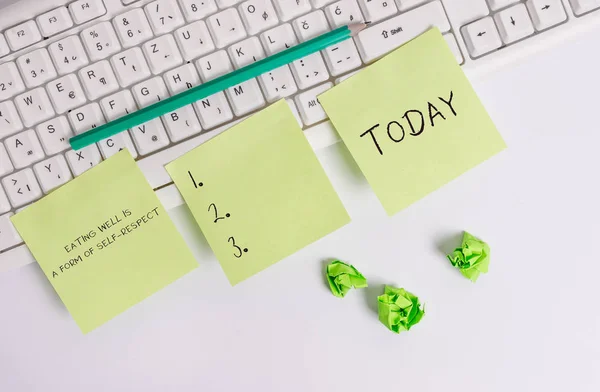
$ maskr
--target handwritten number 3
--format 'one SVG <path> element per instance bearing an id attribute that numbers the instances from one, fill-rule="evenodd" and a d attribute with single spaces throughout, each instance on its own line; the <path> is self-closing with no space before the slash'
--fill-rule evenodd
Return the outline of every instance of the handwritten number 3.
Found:
<path id="1" fill-rule="evenodd" d="M 234 237 L 229 237 L 228 242 L 231 242 L 233 247 L 235 248 L 237 252 L 233 255 L 237 258 L 238 258 L 242 257 L 243 253 L 248 252 L 248 250 L 249 249 L 245 248 L 243 250 L 237 245 L 236 245 Z"/>

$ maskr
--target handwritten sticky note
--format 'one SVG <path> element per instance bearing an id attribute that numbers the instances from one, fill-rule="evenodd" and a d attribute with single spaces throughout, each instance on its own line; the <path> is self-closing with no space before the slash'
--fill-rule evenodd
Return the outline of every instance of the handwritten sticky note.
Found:
<path id="1" fill-rule="evenodd" d="M 505 148 L 505 144 L 438 29 L 432 29 L 330 90 L 319 96 L 319 100 L 346 145 L 377 195 L 389 215 L 396 213 Z"/>
<path id="2" fill-rule="evenodd" d="M 286 102 L 282 100 L 217 136 L 169 164 L 166 168 L 183 196 L 230 282 L 234 285 L 330 233 L 349 222 L 348 215 L 296 121 Z"/>
<path id="3" fill-rule="evenodd" d="M 197 263 L 140 170 L 128 151 L 124 150 L 73 180 L 11 218 L 17 229 L 77 324 L 85 334 L 197 267 Z"/>

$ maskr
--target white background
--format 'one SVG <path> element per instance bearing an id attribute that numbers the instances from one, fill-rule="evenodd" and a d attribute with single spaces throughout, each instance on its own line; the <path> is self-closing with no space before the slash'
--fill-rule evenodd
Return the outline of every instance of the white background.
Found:
<path id="1" fill-rule="evenodd" d="M 0 391 L 286 391 L 526 391 L 600 391 L 599 257 L 597 251 L 600 234 L 600 147 L 598 86 L 600 63 L 596 31 L 475 83 L 475 87 L 510 148 L 394 217 L 388 218 L 342 143 L 318 153 L 319 157 L 352 218 L 352 223 L 232 289 L 184 206 L 171 211 L 199 261 L 198 269 L 90 334 L 82 335 L 36 264 L 0 275 Z M 385 282 L 409 289 L 426 301 L 426 317 L 408 333 L 395 336 L 377 321 L 376 300 Z M 459 243 L 463 228 L 488 241 L 493 251 L 490 272 L 474 284 L 463 278 L 443 256 Z M 370 288 L 351 292 L 344 300 L 331 295 L 323 277 L 324 261 L 337 257 L 355 265 L 368 277 Z"/>

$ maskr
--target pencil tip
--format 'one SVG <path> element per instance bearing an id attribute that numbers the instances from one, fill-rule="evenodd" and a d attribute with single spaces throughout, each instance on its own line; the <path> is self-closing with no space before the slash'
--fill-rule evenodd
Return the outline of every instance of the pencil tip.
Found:
<path id="1" fill-rule="evenodd" d="M 348 27 L 351 33 L 351 36 L 356 36 L 358 33 L 366 28 L 370 22 L 365 22 L 367 23 L 356 23 L 348 25 Z"/>

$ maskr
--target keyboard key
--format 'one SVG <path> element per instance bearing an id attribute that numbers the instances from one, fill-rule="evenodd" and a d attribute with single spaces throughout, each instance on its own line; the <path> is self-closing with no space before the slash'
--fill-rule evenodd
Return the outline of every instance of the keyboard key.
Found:
<path id="1" fill-rule="evenodd" d="M 311 6 L 308 0 L 273 0 L 275 8 L 279 16 L 282 21 L 288 21 L 311 11 Z"/>
<path id="2" fill-rule="evenodd" d="M 27 168 L 19 172 L 14 173 L 2 179 L 2 184 L 13 207 L 17 208 L 29 203 L 41 197 L 42 196 L 42 192 L 38 184 L 34 174 L 31 168 Z"/>
<path id="3" fill-rule="evenodd" d="M 203 81 L 207 82 L 218 77 L 226 74 L 232 71 L 233 69 L 229 58 L 224 50 L 220 50 L 198 60 L 196 63 L 197 68 Z"/>
<path id="4" fill-rule="evenodd" d="M 248 0 L 241 4 L 238 8 L 247 31 L 249 34 L 253 35 L 270 28 L 276 26 L 279 22 L 273 6 L 270 0 Z"/>
<path id="5" fill-rule="evenodd" d="M 233 119 L 233 114 L 223 92 L 220 92 L 198 101 L 193 104 L 199 117 L 203 129 L 209 129 L 221 124 L 225 123 Z"/>
<path id="6" fill-rule="evenodd" d="M 356 0 L 342 0 L 326 7 L 325 10 L 326 15 L 329 22 L 332 27 L 336 28 L 354 23 L 365 22 Z"/>
<path id="7" fill-rule="evenodd" d="M 28 130 L 7 138 L 4 141 L 5 146 L 13 164 L 16 169 L 19 169 L 27 166 L 44 158 L 44 153 L 36 134 L 33 130 Z"/>
<path id="8" fill-rule="evenodd" d="M 180 4 L 186 19 L 189 22 L 197 21 L 217 12 L 218 8 L 216 2 L 213 0 L 180 0 Z"/>
<path id="9" fill-rule="evenodd" d="M 185 22 L 176 0 L 157 0 L 145 6 L 144 8 L 149 21 L 155 34 L 160 35 L 164 33 L 169 32 L 183 25 Z"/>
<path id="10" fill-rule="evenodd" d="M 0 103 L 0 139 L 13 134 L 23 129 L 23 125 L 20 119 L 15 106 L 12 101 L 5 101 Z"/>
<path id="11" fill-rule="evenodd" d="M 10 173 L 14 171 L 14 167 L 8 155 L 7 151 L 5 147 L 1 142 L 0 144 L 0 176 L 3 176 Z"/>
<path id="12" fill-rule="evenodd" d="M 438 27 L 442 33 L 450 31 L 450 24 L 440 1 L 435 1 L 404 13 L 380 23 L 373 25 L 362 31 L 355 38 L 356 44 L 363 61 L 369 63 L 423 33 L 433 27 Z"/>
<path id="13" fill-rule="evenodd" d="M 10 211 L 11 207 L 8 199 L 4 190 L 0 187 L 0 213 L 4 213 Z"/>
<path id="14" fill-rule="evenodd" d="M 64 76 L 49 83 L 46 88 L 53 103 L 56 113 L 61 114 L 84 104 L 86 100 L 82 87 L 77 78 L 74 74 L 70 74 Z"/>
<path id="15" fill-rule="evenodd" d="M 212 36 L 213 37 L 217 48 L 222 48 L 227 46 L 246 37 L 246 32 L 244 28 L 238 12 L 233 8 L 230 8 L 207 18 L 207 24 Z"/>
<path id="16" fill-rule="evenodd" d="M 200 78 L 193 64 L 185 64 L 177 68 L 168 72 L 164 76 L 165 80 L 170 93 L 173 94 L 177 94 L 188 89 L 196 86 L 200 84 Z"/>
<path id="17" fill-rule="evenodd" d="M 49 37 L 72 27 L 73 26 L 73 22 L 69 13 L 68 9 L 65 7 L 60 7 L 39 16 L 36 19 L 42 35 L 45 37 Z"/>
<path id="18" fill-rule="evenodd" d="M 216 48 L 204 21 L 198 21 L 183 27 L 175 31 L 175 36 L 180 47 L 183 53 L 183 58 L 188 61 L 211 52 Z"/>
<path id="19" fill-rule="evenodd" d="M 462 30 L 468 50 L 473 57 L 478 57 L 500 48 L 502 46 L 502 42 L 492 17 L 486 17 L 463 27 Z"/>
<path id="20" fill-rule="evenodd" d="M 564 22 L 567 20 L 567 15 L 562 4 L 561 0 L 528 0 L 526 4 L 533 21 L 534 26 L 537 31 L 541 31 Z"/>
<path id="21" fill-rule="evenodd" d="M 302 128 L 304 126 L 302 122 L 302 120 L 294 102 L 292 99 L 286 99 L 286 102 L 290 108 L 290 109 L 292 112 L 298 123 L 299 127 L 301 127 Z"/>
<path id="22" fill-rule="evenodd" d="M 63 151 L 69 148 L 69 138 L 73 136 L 68 120 L 65 116 L 60 116 L 58 117 L 40 124 L 36 127 L 36 131 L 42 146 L 47 155 L 52 155 Z"/>
<path id="23" fill-rule="evenodd" d="M 82 133 L 106 123 L 99 106 L 98 103 L 92 103 L 79 108 L 68 113 L 68 117 L 75 133 L 78 134 Z"/>
<path id="24" fill-rule="evenodd" d="M 456 59 L 458 64 L 461 65 L 464 63 L 464 59 L 455 37 L 453 33 L 449 33 L 444 35 L 444 37 L 448 45 L 455 56 Z"/>
<path id="25" fill-rule="evenodd" d="M 137 107 L 130 90 L 124 90 L 105 98 L 100 101 L 101 108 L 107 120 L 111 121 L 137 110 Z M 138 156 L 137 151 L 134 146 L 130 136 L 129 132 L 125 131 L 111 137 L 98 142 L 102 154 L 106 159 L 125 148 L 126 147 L 134 158 Z"/>
<path id="26" fill-rule="evenodd" d="M 1 216 L 0 217 L 0 250 L 4 250 L 13 246 L 17 245 L 23 241 L 9 218 L 14 214 L 10 212 Z M 8 204 L 4 191 L 0 191 L 2 194 L 0 204 L 0 209 L 2 209 L 2 201 Z"/>
<path id="27" fill-rule="evenodd" d="M 576 16 L 583 15 L 585 13 L 600 7 L 600 0 L 570 0 L 573 10 Z"/>
<path id="28" fill-rule="evenodd" d="M 521 3 L 494 14 L 494 19 L 498 28 L 502 41 L 506 44 L 512 43 L 529 36 L 534 33 L 534 28 L 525 5 Z"/>
<path id="29" fill-rule="evenodd" d="M 218 7 L 221 9 L 229 8 L 230 7 L 237 4 L 237 3 L 242 0 L 215 0 Z"/>
<path id="30" fill-rule="evenodd" d="M 71 73 L 82 67 L 88 65 L 89 61 L 79 37 L 75 35 L 73 35 L 51 44 L 48 48 L 50 54 L 56 65 L 59 74 L 63 75 Z"/>
<path id="31" fill-rule="evenodd" d="M 314 53 L 291 63 L 292 72 L 296 80 L 298 87 L 302 90 L 316 85 L 329 79 L 329 75 L 320 53 Z"/>
<path id="32" fill-rule="evenodd" d="M 25 91 L 25 86 L 16 66 L 13 62 L 6 63 L 0 64 L 0 101 L 10 98 L 15 95 Z"/>
<path id="33" fill-rule="evenodd" d="M 44 193 L 47 194 L 52 190 L 64 184 L 73 178 L 66 162 L 65 158 L 61 155 L 56 155 L 34 165 L 33 168 L 35 174 L 39 182 Z"/>
<path id="34" fill-rule="evenodd" d="M 100 163 L 101 159 L 100 154 L 96 145 L 90 145 L 82 149 L 76 151 L 72 150 L 67 151 L 65 154 L 68 163 L 71 170 L 75 176 L 79 176 L 92 167 Z"/>
<path id="35" fill-rule="evenodd" d="M 17 51 L 23 48 L 31 45 L 42 40 L 42 37 L 34 20 L 30 20 L 28 21 L 8 29 L 4 33 L 6 39 L 10 47 L 13 51 Z"/>
<path id="36" fill-rule="evenodd" d="M 57 74 L 51 59 L 47 50 L 43 48 L 33 51 L 17 59 L 17 64 L 24 78 L 25 83 L 28 88 L 31 88 L 39 86 L 55 78 Z"/>
<path id="37" fill-rule="evenodd" d="M 164 116 L 163 118 L 169 137 L 173 142 L 177 142 L 200 132 L 202 128 L 193 108 L 191 104 Z"/>
<path id="38" fill-rule="evenodd" d="M 142 108 L 170 97 L 165 84 L 161 77 L 157 76 L 137 84 L 131 88 L 134 97 L 138 107 Z"/>
<path id="39" fill-rule="evenodd" d="M 266 53 L 270 56 L 297 44 L 299 43 L 290 24 L 287 23 L 276 27 L 261 34 L 261 40 L 266 50 Z"/>
<path id="40" fill-rule="evenodd" d="M 369 21 L 373 23 L 377 22 L 390 16 L 396 14 L 398 10 L 393 0 L 357 0 L 364 16 L 365 20 Z"/>
<path id="41" fill-rule="evenodd" d="M 335 0 L 311 0 L 311 2 L 314 8 L 321 8 L 326 5 L 334 1 Z"/>
<path id="42" fill-rule="evenodd" d="M 134 47 L 116 55 L 111 58 L 111 63 L 116 72 L 118 80 L 121 86 L 126 87 L 132 84 L 136 83 L 149 77 L 151 74 L 150 70 L 142 53 L 142 50 L 138 47 Z"/>
<path id="43" fill-rule="evenodd" d="M 234 112 L 238 116 L 242 116 L 253 111 L 265 106 L 265 102 L 256 79 L 252 79 L 235 86 L 227 89 L 226 92 Z"/>
<path id="44" fill-rule="evenodd" d="M 229 47 L 228 50 L 230 56 L 236 68 L 241 68 L 247 65 L 260 60 L 265 57 L 264 51 L 257 37 L 254 36 L 237 43 Z"/>
<path id="45" fill-rule="evenodd" d="M 83 30 L 81 34 L 81 37 L 89 55 L 90 59 L 94 62 L 105 58 L 120 51 L 121 47 L 115 32 L 110 22 L 103 22 Z"/>
<path id="46" fill-rule="evenodd" d="M 152 31 L 143 10 L 138 8 L 129 11 L 118 16 L 113 19 L 113 24 L 120 39 L 121 43 L 124 48 L 135 46 L 153 37 Z"/>
<path id="47" fill-rule="evenodd" d="M 146 155 L 165 147 L 169 144 L 169 141 L 165 130 L 160 118 L 157 118 L 150 121 L 132 128 L 131 131 L 135 145 L 141 156 L 142 155 Z"/>
<path id="48" fill-rule="evenodd" d="M 401 12 L 415 7 L 423 4 L 427 2 L 429 0 L 396 0 L 396 5 L 397 3 L 398 8 Z M 507 1 L 516 2 L 520 0 L 489 0 L 492 1 L 500 2 L 503 1 Z"/>
<path id="49" fill-rule="evenodd" d="M 100 17 L 106 13 L 106 9 L 104 5 L 102 0 L 79 0 L 70 4 L 69 8 L 76 24 L 82 24 L 96 18 Z"/>
<path id="50" fill-rule="evenodd" d="M 44 88 L 40 87 L 20 95 L 15 98 L 15 103 L 26 127 L 31 127 L 38 123 L 52 118 L 55 114 L 52 105 Z"/>
<path id="51" fill-rule="evenodd" d="M 360 56 L 352 39 L 348 39 L 335 45 L 330 46 L 323 51 L 324 58 L 331 75 L 333 76 L 337 76 L 359 67 L 362 63 Z"/>
<path id="52" fill-rule="evenodd" d="M 315 123 L 326 119 L 327 115 L 316 97 L 324 92 L 333 87 L 333 83 L 329 82 L 321 85 L 297 95 L 295 101 L 304 124 L 307 125 L 311 125 Z"/>
<path id="53" fill-rule="evenodd" d="M 158 74 L 175 67 L 183 63 L 183 60 L 176 44 L 175 40 L 171 34 L 167 34 L 147 42 L 143 46 L 143 51 L 149 62 L 151 70 L 154 74 Z"/>
<path id="54" fill-rule="evenodd" d="M 6 55 L 10 52 L 10 49 L 6 40 L 2 34 L 0 34 L 0 58 Z"/>
<path id="55" fill-rule="evenodd" d="M 280 99 L 291 96 L 297 92 L 297 87 L 291 72 L 288 66 L 284 65 L 269 72 L 261 75 L 258 78 L 260 84 L 265 94 L 266 100 L 271 103 Z"/>
<path id="56" fill-rule="evenodd" d="M 83 82 L 84 88 L 91 101 L 111 93 L 117 91 L 119 87 L 116 77 L 108 61 L 103 60 L 84 68 L 79 71 L 79 77 Z"/>
<path id="57" fill-rule="evenodd" d="M 513 4 L 517 3 L 519 0 L 487 0 L 491 10 L 494 11 L 501 9 Z"/>
<path id="58" fill-rule="evenodd" d="M 322 10 L 318 10 L 294 20 L 293 25 L 295 32 L 301 42 L 307 41 L 325 33 L 330 30 L 325 16 Z"/>

